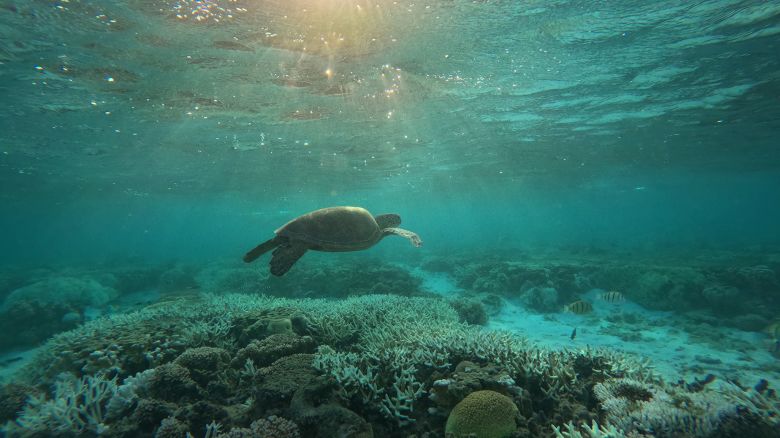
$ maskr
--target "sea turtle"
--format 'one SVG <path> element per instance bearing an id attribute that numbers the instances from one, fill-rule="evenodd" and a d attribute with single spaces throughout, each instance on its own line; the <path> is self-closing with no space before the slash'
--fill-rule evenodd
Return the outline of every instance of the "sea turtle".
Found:
<path id="1" fill-rule="evenodd" d="M 393 234 L 407 238 L 414 246 L 419 247 L 423 244 L 418 235 L 410 231 L 398 228 L 401 222 L 400 216 L 396 214 L 385 214 L 373 216 L 365 208 L 344 206 L 319 209 L 295 218 L 276 230 L 274 237 L 262 243 L 244 255 L 243 260 L 248 263 L 254 261 L 269 250 L 274 249 L 270 263 L 271 273 L 277 276 L 283 276 L 307 250 L 327 251 L 331 252 L 364 250 L 372 246 L 388 235 Z"/>

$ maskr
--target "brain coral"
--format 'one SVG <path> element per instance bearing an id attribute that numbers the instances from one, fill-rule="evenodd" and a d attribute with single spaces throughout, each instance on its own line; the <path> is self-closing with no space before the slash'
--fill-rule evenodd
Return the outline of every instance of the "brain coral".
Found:
<path id="1" fill-rule="evenodd" d="M 479 438 L 504 438 L 510 436 L 517 428 L 515 419 L 518 409 L 510 398 L 494 391 L 486 390 L 479 390 L 471 393 L 453 408 L 448 418 L 445 431 L 447 437 L 456 437 L 475 436 Z"/>

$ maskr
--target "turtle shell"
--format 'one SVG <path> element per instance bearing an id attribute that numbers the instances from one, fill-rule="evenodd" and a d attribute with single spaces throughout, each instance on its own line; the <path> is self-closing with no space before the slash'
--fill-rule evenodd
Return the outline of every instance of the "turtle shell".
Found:
<path id="1" fill-rule="evenodd" d="M 358 207 L 330 207 L 311 212 L 292 220 L 275 231 L 276 235 L 288 237 L 292 240 L 300 241 L 310 245 L 312 249 L 317 249 L 329 251 L 348 251 L 368 248 L 380 240 L 382 235 L 382 231 L 373 216 L 365 209 Z"/>

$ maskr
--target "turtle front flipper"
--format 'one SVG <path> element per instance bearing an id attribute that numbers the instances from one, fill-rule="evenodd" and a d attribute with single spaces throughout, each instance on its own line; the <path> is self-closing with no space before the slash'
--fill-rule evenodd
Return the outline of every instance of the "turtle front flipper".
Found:
<path id="1" fill-rule="evenodd" d="M 417 247 L 421 247 L 423 242 L 419 236 L 415 233 L 411 231 L 399 228 L 386 228 L 382 230 L 384 235 L 388 235 L 392 234 L 400 236 L 409 239 L 413 246 Z"/>
<path id="2" fill-rule="evenodd" d="M 299 244 L 291 244 L 287 243 L 280 246 L 273 251 L 270 266 L 271 273 L 276 276 L 281 276 L 288 272 L 293 265 L 304 255 L 307 250 L 306 246 Z"/>
<path id="3" fill-rule="evenodd" d="M 243 262 L 249 263 L 255 260 L 268 251 L 282 244 L 283 240 L 280 237 L 276 236 L 275 237 L 264 242 L 254 248 L 248 252 L 243 256 Z"/>

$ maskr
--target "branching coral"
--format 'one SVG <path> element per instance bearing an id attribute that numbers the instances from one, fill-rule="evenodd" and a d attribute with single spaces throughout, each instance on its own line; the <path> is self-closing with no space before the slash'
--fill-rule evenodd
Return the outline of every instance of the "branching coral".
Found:
<path id="1" fill-rule="evenodd" d="M 17 377 L 30 382 L 48 382 L 61 372 L 92 374 L 99 371 L 126 376 L 156 365 L 173 360 L 189 347 L 207 346 L 228 347 L 232 345 L 228 336 L 232 315 L 221 303 L 207 301 L 196 305 L 162 305 L 125 314 L 110 315 L 87 323 L 72 330 L 53 336 L 42 348 L 24 374 Z M 270 300 L 257 299 L 260 305 Z"/>
<path id="2" fill-rule="evenodd" d="M 649 384 L 630 379 L 611 379 L 594 386 L 594 393 L 598 399 L 608 421 L 624 430 L 652 434 L 660 437 L 685 435 L 690 436 L 708 436 L 716 431 L 724 419 L 737 413 L 734 404 L 714 391 L 706 390 L 690 392 L 681 387 L 667 387 Z"/>
<path id="3" fill-rule="evenodd" d="M 266 418 L 257 420 L 250 425 L 250 429 L 254 434 L 254 438 L 300 438 L 300 433 L 298 427 L 294 422 L 284 418 L 276 416 L 270 416 Z"/>
<path id="4" fill-rule="evenodd" d="M 15 432 L 24 433 L 36 432 L 45 433 L 55 432 L 60 433 L 70 432 L 80 434 L 99 434 L 105 431 L 106 407 L 107 403 L 117 392 L 116 379 L 106 379 L 100 376 L 85 376 L 79 379 L 69 374 L 62 374 L 55 383 L 53 398 L 47 399 L 42 397 L 32 396 L 17 420 L 18 428 L 8 424 L 6 431 L 9 436 L 15 436 Z"/>
<path id="5" fill-rule="evenodd" d="M 720 386 L 719 392 L 728 399 L 736 404 L 761 418 L 776 427 L 780 427 L 780 400 L 774 392 L 768 395 L 767 391 L 760 391 L 753 389 L 747 391 L 732 383 Z"/>
<path id="6" fill-rule="evenodd" d="M 398 422 L 399 426 L 415 422 L 411 416 L 414 401 L 425 393 L 423 384 L 415 379 L 416 369 L 412 358 L 403 354 L 402 349 L 390 349 L 373 358 L 370 354 L 340 353 L 326 346 L 320 348 L 313 361 L 313 366 L 318 370 L 332 376 L 338 384 L 341 397 L 348 400 L 357 395 L 364 404 L 376 403 L 383 415 Z"/>
<path id="7" fill-rule="evenodd" d="M 624 432 L 609 424 L 604 425 L 600 425 L 594 420 L 589 427 L 585 422 L 578 427 L 571 422 L 566 423 L 563 427 L 566 428 L 562 431 L 559 427 L 553 425 L 552 428 L 556 438 L 626 438 Z"/>
<path id="8" fill-rule="evenodd" d="M 353 322 L 355 328 L 359 328 L 358 342 L 354 343 L 352 352 L 339 352 L 329 347 L 321 347 L 314 359 L 314 367 L 335 379 L 339 386 L 342 398 L 349 400 L 358 395 L 363 403 L 380 403 L 382 413 L 397 420 L 400 425 L 412 423 L 413 419 L 406 413 L 412 411 L 414 401 L 432 389 L 417 376 L 423 367 L 428 374 L 435 370 L 446 370 L 465 358 L 473 358 L 498 365 L 510 373 L 537 382 L 552 397 L 573 387 L 582 371 L 577 366 L 583 360 L 589 364 L 587 373 L 597 372 L 604 376 L 629 376 L 651 381 L 656 378 L 646 365 L 616 353 L 608 354 L 591 350 L 575 351 L 554 351 L 533 347 L 523 338 L 511 333 L 485 330 L 459 323 L 454 314 L 445 310 L 431 311 L 428 319 L 414 315 L 419 309 L 393 310 L 395 321 L 369 325 L 361 321 L 388 318 L 387 312 L 378 312 L 377 303 L 369 302 L 368 315 Z"/>
<path id="9" fill-rule="evenodd" d="M 300 432 L 298 427 L 294 422 L 282 417 L 273 415 L 252 422 L 249 428 L 232 428 L 226 432 L 221 432 L 222 425 L 213 421 L 205 426 L 205 438 L 300 438 Z M 166 430 L 166 436 L 173 436 L 179 437 L 183 435 L 187 438 L 193 438 L 193 435 L 189 432 L 180 433 L 181 424 L 176 420 L 172 418 L 167 418 L 163 420 L 156 436 L 160 436 L 160 430 Z M 171 434 L 167 434 L 167 430 L 171 430 Z"/>
<path id="10" fill-rule="evenodd" d="M 107 403 L 106 408 L 106 414 L 108 419 L 116 419 L 126 414 L 137 405 L 141 397 L 145 397 L 149 395 L 150 391 L 150 383 L 155 371 L 154 369 L 149 369 L 132 376 L 125 378 L 121 385 L 117 386 L 117 390 Z"/>

